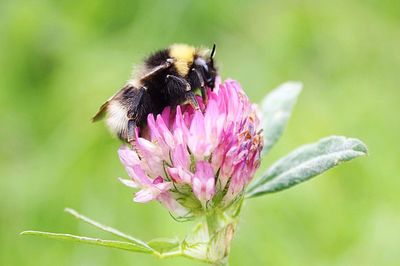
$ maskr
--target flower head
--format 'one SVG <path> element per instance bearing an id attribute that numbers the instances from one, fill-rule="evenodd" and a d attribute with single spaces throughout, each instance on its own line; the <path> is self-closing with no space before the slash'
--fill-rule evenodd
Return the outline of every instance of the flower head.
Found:
<path id="1" fill-rule="evenodd" d="M 136 194 L 134 200 L 138 202 L 159 201 L 174 214 L 179 216 L 196 215 L 216 206 L 225 207 L 241 196 L 246 186 L 251 180 L 260 163 L 260 154 L 263 143 L 256 106 L 251 103 L 237 81 L 230 80 L 216 86 L 214 91 L 208 90 L 208 104 L 204 104 L 199 96 L 198 100 L 201 110 L 196 111 L 189 105 L 177 106 L 175 110 L 167 106 L 160 115 L 149 114 L 147 122 L 149 134 L 146 138 L 137 136 L 135 150 L 124 146 L 120 148 L 119 153 L 120 158 L 132 180 L 122 180 L 125 185 L 140 189 Z"/>

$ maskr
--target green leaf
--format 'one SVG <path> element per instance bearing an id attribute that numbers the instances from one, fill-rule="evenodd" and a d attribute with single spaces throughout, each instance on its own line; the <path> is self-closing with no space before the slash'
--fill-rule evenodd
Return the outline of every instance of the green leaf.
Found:
<path id="1" fill-rule="evenodd" d="M 179 248 L 181 243 L 177 238 L 172 239 L 162 238 L 157 238 L 159 239 L 154 239 L 147 242 L 148 245 L 153 249 L 162 254 L 163 253 L 170 252 Z"/>
<path id="2" fill-rule="evenodd" d="M 357 139 L 340 136 L 333 136 L 324 138 L 317 142 L 312 144 L 305 145 L 297 149 L 271 166 L 262 176 L 249 186 L 246 197 L 253 197 L 286 189 L 290 187 L 305 181 L 345 161 L 367 154 L 367 148 L 364 143 Z"/>
<path id="3" fill-rule="evenodd" d="M 299 82 L 286 82 L 268 94 L 263 100 L 261 105 L 262 109 L 262 114 L 263 118 L 262 123 L 264 138 L 264 147 L 262 152 L 262 156 L 268 153 L 273 146 L 278 140 L 282 134 L 287 123 L 289 118 L 290 118 L 292 109 L 302 88 L 302 84 Z"/>
<path id="4" fill-rule="evenodd" d="M 74 216 L 76 218 L 96 227 L 102 230 L 110 233 L 117 236 L 129 241 L 137 245 L 147 249 L 151 249 L 145 242 L 126 234 L 114 228 L 104 225 L 89 218 L 79 213 L 73 209 L 69 208 L 66 208 L 65 211 L 70 214 Z"/>
<path id="5" fill-rule="evenodd" d="M 106 240 L 94 238 L 79 236 L 67 234 L 55 233 L 36 231 L 25 231 L 20 234 L 23 235 L 31 235 L 44 237 L 59 240 L 67 241 L 76 242 L 94 245 L 112 248 L 120 249 L 129 251 L 134 252 L 149 253 L 153 253 L 153 250 L 150 248 L 146 248 L 140 245 L 137 245 L 133 243 L 118 241 L 110 240 Z"/>

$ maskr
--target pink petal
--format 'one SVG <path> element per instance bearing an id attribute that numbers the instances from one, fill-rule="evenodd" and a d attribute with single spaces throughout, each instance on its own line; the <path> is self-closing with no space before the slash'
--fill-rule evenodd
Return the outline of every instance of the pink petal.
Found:
<path id="1" fill-rule="evenodd" d="M 168 182 L 164 182 L 164 180 L 160 177 L 155 178 L 152 183 L 148 184 L 141 190 L 135 194 L 134 202 L 135 201 L 144 203 L 158 198 L 161 194 L 165 193 L 171 188 L 172 184 Z"/>
<path id="2" fill-rule="evenodd" d="M 125 145 L 124 145 L 120 147 L 118 151 L 119 157 L 122 163 L 126 166 L 131 166 L 131 167 L 140 163 L 140 160 L 135 151 Z"/>
<path id="3" fill-rule="evenodd" d="M 165 122 L 168 126 L 169 128 L 170 123 L 170 119 L 171 109 L 168 105 L 162 112 L 161 116 L 162 116 L 163 121 L 165 121 Z"/>
<path id="4" fill-rule="evenodd" d="M 151 179 L 150 179 L 139 165 L 137 165 L 129 169 L 133 170 L 130 172 L 130 176 L 139 184 L 142 186 L 146 186 L 147 185 L 152 184 L 152 183 Z"/>
<path id="5" fill-rule="evenodd" d="M 157 192 L 153 190 L 155 189 L 143 189 L 139 191 L 135 194 L 134 200 L 135 202 L 144 203 L 148 202 L 155 199 L 158 195 L 159 194 L 153 192 Z"/>
<path id="6" fill-rule="evenodd" d="M 191 212 L 185 208 L 180 204 L 172 197 L 170 193 L 161 193 L 157 198 L 158 201 L 162 204 L 173 214 L 177 216 L 184 216 Z"/>
<path id="7" fill-rule="evenodd" d="M 180 106 L 177 106 L 176 111 L 176 113 L 174 125 L 174 137 L 177 144 L 186 144 L 188 139 L 189 134 L 189 130 L 186 125 L 186 123 L 182 114 Z"/>
<path id="8" fill-rule="evenodd" d="M 215 192 L 215 176 L 212 167 L 208 162 L 204 161 L 201 161 L 196 163 L 196 171 L 192 180 L 192 183 L 193 191 L 196 196 L 200 201 L 204 202 L 209 200 L 214 196 Z"/>
<path id="9" fill-rule="evenodd" d="M 175 149 L 172 152 L 172 160 L 173 166 L 177 167 L 181 167 L 184 169 L 190 170 L 189 169 L 189 162 L 190 164 L 189 157 L 189 153 L 187 149 L 186 145 L 180 144 L 181 145 L 177 145 Z"/>
<path id="10" fill-rule="evenodd" d="M 163 142 L 163 139 L 159 131 L 155 121 L 154 116 L 153 114 L 149 114 L 147 118 L 147 124 L 150 130 L 151 140 L 160 143 L 158 142 Z"/>
<path id="11" fill-rule="evenodd" d="M 169 167 L 168 169 L 167 167 L 167 171 L 170 176 L 175 183 L 185 183 L 190 184 L 192 179 L 193 174 L 192 173 L 188 171 L 183 169 L 182 167 L 178 167 L 174 168 Z"/>
<path id="12" fill-rule="evenodd" d="M 211 144 L 207 141 L 203 114 L 199 111 L 196 111 L 193 118 L 191 122 L 190 131 L 190 135 L 188 141 L 188 146 L 190 150 L 194 156 L 197 160 L 201 160 L 205 157 L 211 155 Z"/>
<path id="13" fill-rule="evenodd" d="M 163 176 L 164 172 L 163 167 L 163 161 L 169 161 L 169 154 L 164 154 L 159 146 L 143 138 L 138 138 L 136 141 L 136 148 L 142 158 L 141 163 L 142 168 L 152 177 Z"/>
<path id="14" fill-rule="evenodd" d="M 137 183 L 130 179 L 128 179 L 118 178 L 120 182 L 124 184 L 126 186 L 133 188 L 138 188 L 138 184 Z"/>
<path id="15" fill-rule="evenodd" d="M 162 115 L 158 115 L 157 118 L 156 122 L 159 129 L 163 138 L 163 141 L 168 145 L 170 149 L 173 149 L 175 145 L 173 136 L 172 134 L 165 123 L 165 122 L 161 116 Z"/>

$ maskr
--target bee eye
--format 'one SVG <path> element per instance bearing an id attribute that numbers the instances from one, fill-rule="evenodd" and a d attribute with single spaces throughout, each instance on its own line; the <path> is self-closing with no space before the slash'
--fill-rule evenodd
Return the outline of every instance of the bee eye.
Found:
<path id="1" fill-rule="evenodd" d="M 209 86 L 213 86 L 213 82 L 212 63 L 210 62 L 206 62 L 204 59 L 204 58 L 199 57 L 195 59 L 194 63 L 197 67 L 197 69 L 201 75 L 202 75 L 204 80 Z M 210 68 L 211 66 L 211 70 Z"/>
<path id="2" fill-rule="evenodd" d="M 201 66 L 205 72 L 208 72 L 208 67 L 206 61 L 202 58 L 200 57 L 196 59 L 194 63 L 196 64 L 194 65 Z"/>

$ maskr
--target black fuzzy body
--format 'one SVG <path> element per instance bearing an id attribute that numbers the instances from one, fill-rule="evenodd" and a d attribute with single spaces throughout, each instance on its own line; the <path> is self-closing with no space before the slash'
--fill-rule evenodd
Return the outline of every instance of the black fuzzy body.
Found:
<path id="1" fill-rule="evenodd" d="M 93 119 L 95 121 L 102 117 L 104 112 L 107 111 L 110 120 L 114 119 L 108 107 L 116 103 L 121 106 L 121 112 L 126 112 L 126 117 L 121 120 L 121 116 L 117 116 L 125 125 L 119 126 L 119 124 L 110 122 L 108 123 L 112 131 L 116 133 L 121 140 L 129 142 L 133 141 L 134 132 L 134 128 L 138 127 L 142 129 L 146 127 L 147 117 L 150 113 L 155 115 L 160 114 L 165 107 L 169 106 L 174 107 L 187 101 L 189 94 L 193 95 L 195 90 L 202 88 L 203 95 L 206 87 L 213 89 L 217 72 L 212 58 L 205 58 L 194 53 L 192 59 L 187 63 L 188 71 L 183 75 L 174 63 L 177 59 L 172 58 L 170 47 L 156 52 L 144 60 L 144 67 L 145 71 L 140 74 L 133 77 L 132 82 L 130 82 L 101 107 L 99 111 Z M 111 128 L 114 124 L 118 124 L 118 128 Z M 155 68 L 158 71 L 152 72 Z"/>
<path id="2" fill-rule="evenodd" d="M 182 83 L 167 79 L 167 75 L 177 76 L 187 81 L 193 90 L 200 88 L 201 83 L 195 72 L 191 71 L 185 76 L 181 76 L 174 65 L 146 79 L 142 80 L 142 86 L 146 88 L 147 97 L 142 98 L 139 108 L 143 108 L 147 110 L 140 113 L 144 114 L 138 120 L 138 125 L 143 126 L 145 125 L 148 113 L 152 113 L 155 115 L 161 113 L 164 108 L 168 106 L 174 107 L 185 102 L 185 87 Z M 170 58 L 169 49 L 164 49 L 153 54 L 145 60 L 145 64 L 148 69 L 151 69 L 160 65 Z M 216 70 L 213 65 L 208 68 L 212 69 L 212 81 L 205 85 L 213 90 L 216 74 Z M 206 79 L 206 75 L 202 68 L 197 70 L 202 74 L 204 79 Z M 197 68 L 193 63 L 188 69 Z"/>

